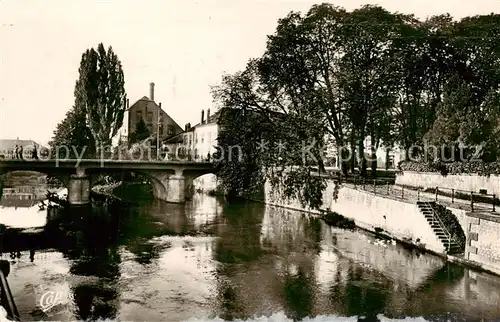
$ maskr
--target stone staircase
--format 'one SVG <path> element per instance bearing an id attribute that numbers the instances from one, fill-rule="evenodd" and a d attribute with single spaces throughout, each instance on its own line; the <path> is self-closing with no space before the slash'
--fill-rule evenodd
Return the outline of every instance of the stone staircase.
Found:
<path id="1" fill-rule="evenodd" d="M 451 234 L 440 219 L 438 214 L 435 209 L 436 202 L 432 202 L 418 201 L 417 205 L 420 211 L 424 216 L 432 229 L 445 248 L 447 254 L 454 254 L 461 253 L 462 251 L 458 243 L 452 239 Z"/>

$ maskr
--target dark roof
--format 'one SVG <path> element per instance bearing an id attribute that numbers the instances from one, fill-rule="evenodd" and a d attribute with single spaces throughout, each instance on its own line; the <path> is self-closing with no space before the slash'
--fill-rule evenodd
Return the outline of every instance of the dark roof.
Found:
<path id="1" fill-rule="evenodd" d="M 202 124 L 200 123 L 197 124 L 184 131 L 166 139 L 162 142 L 169 143 L 177 143 L 178 140 L 183 134 L 194 131 L 196 127 L 198 127 L 202 125 L 217 123 L 218 120 L 220 115 L 220 111 L 217 111 L 217 112 L 210 116 L 208 122 Z"/>
<path id="2" fill-rule="evenodd" d="M 197 124 L 192 127 L 193 128 L 203 125 L 217 123 L 218 120 L 221 112 L 220 110 L 211 115 L 210 116 L 208 121 L 202 124 L 200 123 Z"/>

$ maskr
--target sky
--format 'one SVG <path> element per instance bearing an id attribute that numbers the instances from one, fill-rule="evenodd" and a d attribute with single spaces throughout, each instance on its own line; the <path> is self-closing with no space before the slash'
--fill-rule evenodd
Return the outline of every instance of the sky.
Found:
<path id="1" fill-rule="evenodd" d="M 122 63 L 125 77 L 125 88 L 131 105 L 143 96 L 149 96 L 149 82 L 155 82 L 155 100 L 162 103 L 162 108 L 182 126 L 186 123 L 198 124 L 202 109 L 214 108 L 209 86 L 219 83 L 223 75 L 244 69 L 247 61 L 262 54 L 265 49 L 267 35 L 274 33 L 278 19 L 293 11 L 305 12 L 315 3 L 328 2 L 352 10 L 366 4 L 378 4 L 393 12 L 412 13 L 421 18 L 447 12 L 456 18 L 479 14 L 500 13 L 500 0 L 375 0 L 371 1 L 351 0 L 323 1 L 297 0 L 158 0 L 116 1 L 0 0 L 0 139 L 30 139 L 46 144 L 53 135 L 53 130 L 73 104 L 73 94 L 82 52 L 103 42 L 106 47 L 112 46 Z"/>

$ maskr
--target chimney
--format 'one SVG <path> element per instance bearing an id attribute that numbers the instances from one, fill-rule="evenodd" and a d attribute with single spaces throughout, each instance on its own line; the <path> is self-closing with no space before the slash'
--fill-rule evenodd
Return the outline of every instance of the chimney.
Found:
<path id="1" fill-rule="evenodd" d="M 201 123 L 199 124 L 204 124 L 204 110 L 202 110 L 201 113 Z"/>
<path id="2" fill-rule="evenodd" d="M 210 108 L 208 108 L 207 111 L 207 120 L 206 120 L 208 124 L 210 121 Z"/>
<path id="3" fill-rule="evenodd" d="M 150 100 L 154 101 L 154 87 L 155 85 L 152 81 L 150 84 Z"/>
<path id="4" fill-rule="evenodd" d="M 160 101 L 159 106 L 160 110 L 162 105 Z"/>
<path id="5" fill-rule="evenodd" d="M 129 100 L 127 97 L 126 108 L 129 109 Z"/>

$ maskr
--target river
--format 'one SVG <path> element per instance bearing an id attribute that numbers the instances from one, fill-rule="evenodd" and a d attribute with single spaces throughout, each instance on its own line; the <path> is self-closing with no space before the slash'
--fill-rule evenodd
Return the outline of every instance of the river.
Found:
<path id="1" fill-rule="evenodd" d="M 352 231 L 329 227 L 321 221 L 302 213 L 255 203 L 227 204 L 211 196 L 198 194 L 184 206 L 152 201 L 125 210 L 107 227 L 95 223 L 73 234 L 72 242 L 52 240 L 35 241 L 36 228 L 22 234 L 28 240 L 19 252 L 3 252 L 1 258 L 11 261 L 11 271 L 8 280 L 22 320 L 85 320 L 108 319 L 127 321 L 216 321 L 237 319 L 263 321 L 306 320 L 308 316 L 314 321 L 363 321 L 381 321 L 406 318 L 416 321 L 449 319 L 454 320 L 500 319 L 500 278 L 447 263 L 437 257 L 407 249 L 400 245 L 378 241 L 374 236 L 359 230 Z M 47 212 L 36 207 L 4 207 L 0 209 L 0 221 L 13 227 L 44 227 Z M 57 295 L 47 302 L 47 294 Z"/>

